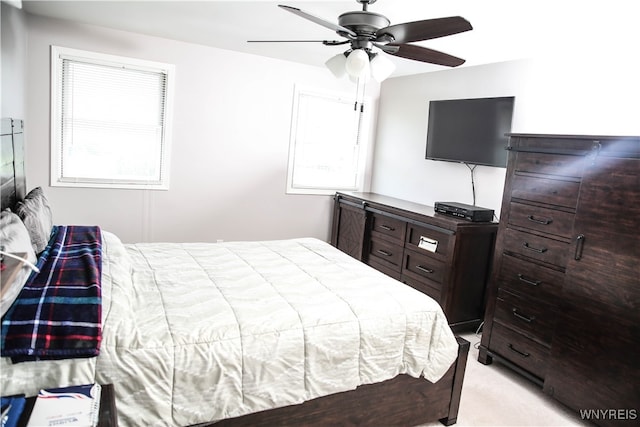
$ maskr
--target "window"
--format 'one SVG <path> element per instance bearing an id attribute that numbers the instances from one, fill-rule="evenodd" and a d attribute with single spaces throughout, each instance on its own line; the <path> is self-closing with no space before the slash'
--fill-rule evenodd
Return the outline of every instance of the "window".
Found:
<path id="1" fill-rule="evenodd" d="M 296 87 L 295 92 L 289 155 L 287 193 L 308 194 L 332 194 L 339 190 L 358 191 L 362 190 L 366 160 L 367 132 L 369 111 L 360 103 L 356 104 L 352 95 L 329 93 L 316 90 Z"/>
<path id="2" fill-rule="evenodd" d="M 173 86 L 173 65 L 140 60 L 52 46 L 52 129 L 51 186 L 169 189 L 170 114 Z"/>

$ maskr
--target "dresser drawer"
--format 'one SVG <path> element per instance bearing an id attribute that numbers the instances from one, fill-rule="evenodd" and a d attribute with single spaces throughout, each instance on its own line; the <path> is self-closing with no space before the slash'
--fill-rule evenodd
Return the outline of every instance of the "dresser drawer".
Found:
<path id="1" fill-rule="evenodd" d="M 406 227 L 406 222 L 401 220 L 377 213 L 372 214 L 371 227 L 372 234 L 377 234 L 396 240 L 400 243 L 404 243 Z"/>
<path id="2" fill-rule="evenodd" d="M 445 264 L 429 256 L 409 250 L 405 250 L 405 255 L 404 259 L 403 272 L 408 271 L 418 276 L 438 283 L 442 283 L 445 271 Z"/>
<path id="3" fill-rule="evenodd" d="M 454 236 L 445 232 L 441 232 L 435 229 L 420 226 L 413 224 L 408 224 L 407 236 L 406 241 L 408 246 L 412 249 L 424 254 L 436 254 L 437 257 L 442 258 L 447 257 L 449 250 L 449 246 L 450 240 L 454 238 Z"/>
<path id="4" fill-rule="evenodd" d="M 367 262 L 368 265 L 385 274 L 397 280 L 401 280 L 402 274 L 398 269 L 391 267 L 384 263 L 376 261 L 376 258 L 370 258 Z"/>
<path id="5" fill-rule="evenodd" d="M 504 234 L 504 251 L 514 253 L 561 267 L 566 267 L 569 244 L 555 240 L 507 228 Z"/>
<path id="6" fill-rule="evenodd" d="M 560 293 L 564 282 L 564 273 L 504 254 L 503 253 L 498 280 L 498 286 L 509 291 L 517 293 L 529 298 L 529 297 L 544 300 L 551 304 L 555 304 Z"/>
<path id="7" fill-rule="evenodd" d="M 547 208 L 534 206 L 515 202 L 511 202 L 509 210 L 509 224 L 567 238 L 571 238 L 573 224 L 574 214 Z"/>
<path id="8" fill-rule="evenodd" d="M 521 367 L 536 376 L 543 379 L 546 373 L 547 361 L 549 354 L 548 348 L 518 333 L 499 324 L 494 323 L 491 332 L 491 336 L 489 346 L 490 350 Z"/>
<path id="9" fill-rule="evenodd" d="M 517 155 L 515 170 L 519 172 L 528 172 L 561 176 L 580 177 L 582 176 L 584 157 L 559 154 L 538 153 L 526 152 L 518 152 Z"/>
<path id="10" fill-rule="evenodd" d="M 553 179 L 516 174 L 513 178 L 512 185 L 511 197 L 519 199 L 543 203 L 547 204 L 575 209 L 577 204 L 578 192 L 580 186 L 579 182 L 568 180 Z"/>
<path id="11" fill-rule="evenodd" d="M 419 280 L 403 275 L 401 279 L 402 282 L 419 291 L 429 296 L 435 300 L 439 303 L 441 302 L 441 286 L 439 283 L 428 281 L 423 281 Z"/>
<path id="12" fill-rule="evenodd" d="M 526 299 L 500 289 L 498 295 L 494 320 L 520 332 L 528 337 L 546 345 L 550 346 L 553 332 L 553 328 L 555 321 L 555 312 L 552 306 L 543 302 L 536 300 Z"/>
<path id="13" fill-rule="evenodd" d="M 374 260 L 378 261 L 399 272 L 401 270 L 403 255 L 403 246 L 397 245 L 383 240 L 372 238 L 371 240 L 369 254 L 369 261 Z"/>

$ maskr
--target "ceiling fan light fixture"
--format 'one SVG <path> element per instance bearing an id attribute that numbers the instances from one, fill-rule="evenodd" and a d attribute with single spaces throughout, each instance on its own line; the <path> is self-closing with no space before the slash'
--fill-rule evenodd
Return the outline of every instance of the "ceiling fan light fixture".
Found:
<path id="1" fill-rule="evenodd" d="M 369 73 L 369 56 L 364 49 L 354 49 L 348 56 L 346 59 L 346 65 L 345 63 L 346 72 L 351 76 L 357 78 L 361 78 L 366 77 Z"/>
<path id="2" fill-rule="evenodd" d="M 331 71 L 336 78 L 342 78 L 346 73 L 346 67 L 347 57 L 344 53 L 340 53 L 330 58 L 330 59 L 325 62 L 326 67 Z"/>
<path id="3" fill-rule="evenodd" d="M 395 64 L 383 55 L 377 54 L 371 59 L 370 67 L 371 71 L 371 76 L 378 82 L 382 82 L 392 74 L 395 69 Z"/>
<path id="4" fill-rule="evenodd" d="M 336 55 L 324 63 L 338 79 L 347 73 L 352 81 L 362 82 L 371 77 L 380 82 L 389 77 L 395 67 L 393 63 L 372 52 L 376 47 L 386 54 L 415 61 L 451 67 L 456 67 L 465 63 L 464 59 L 411 43 L 428 40 L 461 33 L 473 29 L 470 23 L 461 16 L 427 19 L 391 25 L 389 19 L 383 15 L 368 11 L 368 6 L 378 0 L 354 0 L 362 5 L 362 10 L 346 12 L 338 16 L 337 24 L 293 7 L 284 5 L 277 5 L 287 11 L 333 31 L 345 40 L 321 40 L 327 46 L 337 46 L 349 43 L 351 49 L 342 55 Z M 279 42 L 316 42 L 320 40 L 283 40 Z"/>
<path id="5" fill-rule="evenodd" d="M 363 71 L 360 76 L 353 76 L 349 75 L 349 80 L 353 83 L 360 85 L 358 84 L 366 83 L 371 77 L 370 67 L 368 65 Z"/>

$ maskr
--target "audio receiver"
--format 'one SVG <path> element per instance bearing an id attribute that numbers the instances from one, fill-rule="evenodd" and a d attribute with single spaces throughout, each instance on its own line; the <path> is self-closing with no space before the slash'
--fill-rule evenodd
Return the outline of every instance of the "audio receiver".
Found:
<path id="1" fill-rule="evenodd" d="M 454 202 L 436 202 L 434 206 L 435 212 L 457 217 L 470 221 L 477 222 L 489 222 L 493 220 L 494 210 L 466 204 Z"/>

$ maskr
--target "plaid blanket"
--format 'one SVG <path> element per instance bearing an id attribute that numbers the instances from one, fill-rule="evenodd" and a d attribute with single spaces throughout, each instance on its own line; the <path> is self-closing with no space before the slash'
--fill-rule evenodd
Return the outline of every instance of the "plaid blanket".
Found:
<path id="1" fill-rule="evenodd" d="M 39 274 L 32 273 L 17 299 L 2 319 L 0 348 L 2 356 L 11 357 L 14 363 L 24 361 L 92 357 L 98 355 L 101 341 L 101 292 L 102 246 L 100 227 L 74 226 L 54 226 L 49 244 L 38 259 Z"/>

